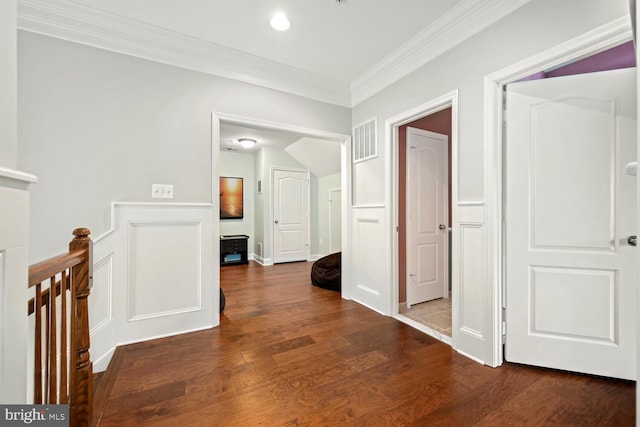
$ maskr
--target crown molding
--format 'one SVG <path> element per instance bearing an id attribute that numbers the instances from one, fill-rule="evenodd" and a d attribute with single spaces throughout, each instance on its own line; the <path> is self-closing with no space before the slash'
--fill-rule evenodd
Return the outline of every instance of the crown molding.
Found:
<path id="1" fill-rule="evenodd" d="M 434 23 L 379 62 L 350 84 L 209 42 L 81 4 L 71 0 L 18 0 L 18 29 L 170 65 L 202 72 L 341 106 L 352 107 L 372 96 L 523 5 L 531 0 L 463 0 Z"/>
<path id="2" fill-rule="evenodd" d="M 351 84 L 352 106 L 358 104 L 399 80 L 475 34 L 481 31 L 505 16 L 529 2 L 531 0 L 466 0 L 461 2 L 442 16 L 431 25 L 401 46 L 356 79 Z"/>
<path id="3" fill-rule="evenodd" d="M 19 29 L 111 51 L 244 82 L 342 106 L 351 106 L 349 84 L 212 43 L 114 14 L 67 0 L 18 0 L 18 25 Z"/>

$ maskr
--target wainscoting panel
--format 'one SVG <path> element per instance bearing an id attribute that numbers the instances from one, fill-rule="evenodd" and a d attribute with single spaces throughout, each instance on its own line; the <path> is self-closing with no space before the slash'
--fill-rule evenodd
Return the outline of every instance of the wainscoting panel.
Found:
<path id="1" fill-rule="evenodd" d="M 388 314 L 386 308 L 390 291 L 390 286 L 385 269 L 388 263 L 384 256 L 385 251 L 384 208 L 360 208 L 353 211 L 353 260 L 352 271 L 354 281 L 353 294 L 353 299 L 366 306 L 384 314 Z"/>
<path id="2" fill-rule="evenodd" d="M 127 249 L 128 281 L 128 321 L 137 321 L 162 316 L 166 316 L 200 310 L 202 284 L 200 271 L 202 257 L 201 226 L 197 221 L 133 221 L 128 224 L 128 245 Z"/>
<path id="3" fill-rule="evenodd" d="M 474 223 L 466 223 L 464 224 L 459 224 L 459 246 L 461 250 L 461 254 L 459 270 L 460 284 L 460 296 L 459 330 L 477 337 L 481 339 L 484 337 L 484 325 L 483 310 L 478 309 L 478 302 L 484 301 L 485 297 L 485 290 L 483 286 L 483 269 L 482 257 L 480 257 L 480 262 L 474 262 L 478 255 L 484 252 L 483 247 L 484 243 L 483 234 L 484 232 L 482 224 Z"/>
<path id="4" fill-rule="evenodd" d="M 4 271 L 5 255 L 4 251 L 0 250 L 0 295 L 4 300 L 5 286 L 5 276 Z M 3 346 L 0 350 L 0 367 L 6 366 L 4 361 L 5 357 L 6 347 Z M 9 332 L 5 330 L 5 326 L 6 322 L 3 321 L 0 325 L 0 337 L 2 337 L 2 341 L 4 341 L 4 337 Z M 0 319 L 5 319 L 5 308 L 3 304 L 0 304 Z M 4 369 L 0 369 L 0 383 L 2 383 L 4 379 L 3 377 L 5 374 Z"/>
<path id="5" fill-rule="evenodd" d="M 90 299 L 91 353 L 95 372 L 105 370 L 116 346 L 209 328 L 219 325 L 219 281 L 217 271 L 219 264 L 218 242 L 214 240 L 218 232 L 213 206 L 203 204 L 139 203 L 115 203 L 112 209 L 113 229 L 94 241 L 94 279 Z"/>
<path id="6" fill-rule="evenodd" d="M 491 339 L 490 334 L 492 318 L 488 308 L 490 290 L 487 283 L 486 260 L 486 226 L 484 222 L 484 207 L 482 201 L 472 203 L 458 203 L 455 210 L 456 226 L 453 230 L 452 243 L 452 281 L 454 293 L 457 297 L 457 303 L 452 306 L 452 325 L 455 331 L 455 347 L 458 351 L 475 360 L 486 363 L 487 344 Z"/>
<path id="7" fill-rule="evenodd" d="M 116 287 L 115 277 L 116 273 L 117 253 L 115 253 L 115 233 L 94 240 L 93 255 L 93 282 L 88 300 L 89 306 L 90 345 L 90 355 L 93 362 L 93 372 L 100 372 L 106 369 L 117 344 L 115 323 L 117 314 L 114 305 L 114 291 Z"/>
<path id="8" fill-rule="evenodd" d="M 29 252 L 29 185 L 37 181 L 36 177 L 25 173 L 0 167 L 0 241 L 0 402 L 7 404 L 29 402 L 33 395 L 27 384 L 32 383 L 28 365 L 28 358 L 33 356 L 33 348 L 27 342 L 31 331 L 28 327 L 27 306 L 29 295 L 27 284 L 28 280 Z"/>
<path id="9" fill-rule="evenodd" d="M 89 301 L 89 318 L 90 334 L 94 335 L 111 322 L 112 318 L 112 301 L 113 279 L 113 253 L 109 253 L 108 255 L 94 262 L 93 269 L 93 287 L 92 285 Z"/>

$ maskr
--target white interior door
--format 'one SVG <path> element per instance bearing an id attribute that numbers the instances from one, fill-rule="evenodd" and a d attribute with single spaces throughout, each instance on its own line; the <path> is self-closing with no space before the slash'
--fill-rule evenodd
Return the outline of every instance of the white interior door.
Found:
<path id="1" fill-rule="evenodd" d="M 627 243 L 628 236 L 636 234 L 636 183 L 634 177 L 625 175 L 625 165 L 636 159 L 635 68 L 511 84 L 507 86 L 506 179 L 506 336 L 505 357 L 508 361 L 627 379 L 636 379 L 636 248 Z"/>
<path id="2" fill-rule="evenodd" d="M 407 306 L 439 298 L 448 297 L 448 263 L 447 184 L 447 152 L 448 136 L 418 129 L 407 127 L 407 198 Z"/>
<path id="3" fill-rule="evenodd" d="M 308 235 L 309 225 L 309 201 L 308 192 L 309 180 L 307 172 L 280 170 L 273 170 L 273 209 L 274 263 L 278 263 L 307 260 L 309 249 Z"/>
<path id="4" fill-rule="evenodd" d="M 329 251 L 333 253 L 341 251 L 341 246 L 342 232 L 341 228 L 342 216 L 342 197 L 340 188 L 329 189 L 329 209 L 330 215 L 329 224 L 330 228 L 329 233 L 330 240 L 329 245 Z"/>

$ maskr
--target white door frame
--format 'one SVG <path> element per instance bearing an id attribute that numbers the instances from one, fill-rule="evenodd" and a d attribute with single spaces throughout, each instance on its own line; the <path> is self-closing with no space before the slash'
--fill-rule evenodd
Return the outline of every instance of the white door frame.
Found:
<path id="1" fill-rule="evenodd" d="M 452 228 L 457 214 L 455 201 L 458 199 L 458 91 L 455 90 L 390 118 L 385 121 L 385 156 L 387 160 L 385 181 L 386 185 L 385 216 L 387 220 L 385 227 L 389 234 L 389 240 L 392 244 L 388 245 L 387 252 L 391 274 L 390 286 L 392 287 L 386 312 L 393 316 L 399 315 L 399 291 L 398 234 L 399 214 L 398 210 L 399 196 L 398 176 L 399 170 L 399 128 L 419 118 L 432 114 L 450 107 L 452 108 L 452 132 L 450 140 L 451 148 L 451 167 L 452 181 L 451 185 L 452 213 Z M 456 349 L 456 329 L 455 325 L 457 312 L 457 283 L 452 282 L 452 347 Z M 452 241 L 452 260 L 456 260 L 457 245 Z"/>
<path id="2" fill-rule="evenodd" d="M 485 211 L 488 244 L 486 269 L 488 276 L 489 291 L 486 312 L 491 316 L 493 325 L 493 350 L 487 353 L 492 355 L 492 360 L 484 362 L 494 367 L 501 365 L 504 361 L 502 342 L 503 328 L 502 309 L 504 305 L 504 266 L 502 260 L 503 254 L 503 210 L 504 206 L 503 193 L 503 110 L 504 106 L 503 89 L 505 85 L 539 71 L 557 66 L 570 61 L 581 59 L 631 40 L 632 33 L 629 17 L 622 17 L 566 42 L 484 77 L 484 152 L 485 177 L 484 181 Z"/>
<path id="3" fill-rule="evenodd" d="M 343 299 L 352 299 L 352 271 L 351 264 L 352 254 L 351 223 L 352 213 L 350 208 L 352 197 L 351 185 L 352 179 L 351 161 L 352 155 L 351 147 L 352 143 L 350 135 L 343 134 L 254 118 L 216 112 L 212 112 L 212 151 L 219 150 L 220 144 L 220 122 L 243 126 L 256 127 L 267 129 L 293 132 L 315 138 L 337 141 L 341 143 L 341 174 L 342 200 L 343 209 L 342 214 L 342 270 L 341 274 L 343 283 L 341 294 Z M 219 163 L 219 156 L 212 152 L 212 199 L 217 216 L 219 211 L 218 187 Z M 219 235 L 214 235 L 214 262 L 219 262 Z M 214 296 L 219 299 L 219 292 L 214 288 Z M 216 317 L 219 321 L 219 313 L 214 313 Z M 219 286 L 219 267 L 217 281 Z"/>
<path id="4" fill-rule="evenodd" d="M 332 208 L 333 207 L 329 206 L 329 228 L 328 226 L 329 231 L 328 252 L 332 254 L 333 241 L 332 237 L 333 233 L 333 219 Z M 328 193 L 329 201 L 332 201 L 331 197 L 332 193 L 340 191 L 342 196 L 342 187 L 334 187 L 328 189 Z M 341 216 L 345 216 L 343 212 L 344 208 L 342 206 L 341 211 Z M 341 240 L 345 231 L 341 230 Z M 340 197 L 340 198 L 342 202 L 342 197 Z"/>

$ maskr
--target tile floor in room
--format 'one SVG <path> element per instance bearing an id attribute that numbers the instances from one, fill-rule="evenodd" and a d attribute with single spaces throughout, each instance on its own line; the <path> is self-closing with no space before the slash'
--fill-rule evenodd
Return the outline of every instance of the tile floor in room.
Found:
<path id="1" fill-rule="evenodd" d="M 408 309 L 403 307 L 399 313 L 438 332 L 450 337 L 452 336 L 452 324 L 451 297 L 447 298 L 443 298 L 417 304 Z"/>

